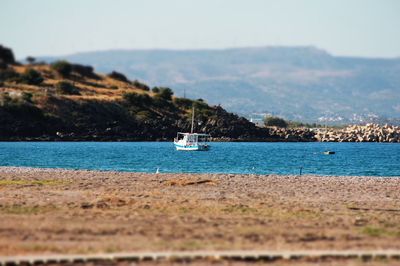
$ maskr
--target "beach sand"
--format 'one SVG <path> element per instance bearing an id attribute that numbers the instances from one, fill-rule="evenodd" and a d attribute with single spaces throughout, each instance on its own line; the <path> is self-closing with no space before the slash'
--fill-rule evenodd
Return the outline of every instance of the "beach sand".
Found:
<path id="1" fill-rule="evenodd" d="M 0 255 L 13 255 L 57 253 L 86 253 L 132 251 L 203 250 L 236 250 L 240 249 L 275 250 L 332 249 L 400 249 L 400 178 L 366 177 L 350 177 L 259 175 L 205 174 L 157 174 L 66 170 L 7 167 L 0 167 Z"/>

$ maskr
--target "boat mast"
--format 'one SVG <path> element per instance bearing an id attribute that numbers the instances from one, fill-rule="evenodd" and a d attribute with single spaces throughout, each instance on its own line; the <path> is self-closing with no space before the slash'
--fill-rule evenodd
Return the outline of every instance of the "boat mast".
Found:
<path id="1" fill-rule="evenodd" d="M 192 107 L 192 113 L 191 128 L 191 133 L 193 133 L 194 129 L 194 104 Z"/>

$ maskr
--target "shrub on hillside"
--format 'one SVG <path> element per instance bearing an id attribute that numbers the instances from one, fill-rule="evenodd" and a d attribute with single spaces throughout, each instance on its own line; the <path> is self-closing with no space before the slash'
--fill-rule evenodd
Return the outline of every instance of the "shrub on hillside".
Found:
<path id="1" fill-rule="evenodd" d="M 67 81 L 61 81 L 56 84 L 56 91 L 58 94 L 75 95 L 80 95 L 79 89 L 69 82 Z"/>
<path id="2" fill-rule="evenodd" d="M 0 106 L 5 106 L 11 103 L 12 102 L 12 98 L 10 96 L 8 92 L 3 92 L 1 93 L 0 94 Z"/>
<path id="3" fill-rule="evenodd" d="M 31 85 L 40 85 L 44 80 L 44 79 L 41 74 L 37 71 L 33 69 L 27 69 L 23 74 L 19 76 L 18 81 L 18 82 Z"/>
<path id="4" fill-rule="evenodd" d="M 20 94 L 15 94 L 11 95 L 7 92 L 2 92 L 4 93 L 0 93 L 0 106 L 20 105 L 27 104 L 32 104 L 33 102 L 32 97 L 33 99 L 33 93 L 23 92 Z"/>
<path id="5" fill-rule="evenodd" d="M 185 98 L 174 98 L 174 102 L 178 107 L 185 108 L 185 109 L 192 108 L 193 104 L 193 100 Z"/>
<path id="6" fill-rule="evenodd" d="M 158 87 L 158 92 L 155 97 L 165 100 L 170 101 L 172 100 L 173 91 L 169 88 L 165 87 Z M 154 93 L 154 89 L 153 87 L 153 91 Z"/>
<path id="7" fill-rule="evenodd" d="M 13 64 L 17 63 L 15 61 L 14 55 L 11 49 L 0 45 L 0 63 L 7 64 Z"/>
<path id="8" fill-rule="evenodd" d="M 30 64 L 34 64 L 36 60 L 37 59 L 31 56 L 27 56 L 29 57 L 26 57 L 26 61 Z"/>
<path id="9" fill-rule="evenodd" d="M 265 116 L 264 122 L 265 126 L 273 126 L 282 128 L 286 128 L 288 126 L 288 122 L 281 118 L 273 116 L 267 116 L 266 118 Z"/>
<path id="10" fill-rule="evenodd" d="M 96 73 L 95 75 L 94 70 L 92 66 L 88 66 L 77 64 L 71 64 L 71 71 L 80 75 L 80 76 L 89 78 L 94 79 L 100 79 L 100 78 Z"/>
<path id="11" fill-rule="evenodd" d="M 125 75 L 121 73 L 114 71 L 113 71 L 107 75 L 109 77 L 116 80 L 124 82 L 129 83 L 129 81 Z"/>
<path id="12" fill-rule="evenodd" d="M 0 82 L 13 81 L 17 81 L 18 77 L 19 79 L 20 74 L 16 72 L 12 69 L 11 68 L 8 68 L 0 70 Z"/>
<path id="13" fill-rule="evenodd" d="M 149 111 L 139 111 L 135 116 L 137 120 L 144 121 L 151 119 L 155 118 L 154 117 L 153 113 L 152 113 Z"/>
<path id="14" fill-rule="evenodd" d="M 44 116 L 43 111 L 31 103 L 25 101 L 21 101 L 21 99 L 16 98 L 12 98 L 7 95 L 0 95 L 0 105 L 4 111 L 10 114 L 15 120 L 15 125 L 18 125 L 18 127 L 23 127 L 30 128 L 31 122 L 32 124 L 32 119 L 43 119 Z M 32 131 L 28 129 L 26 132 L 28 134 L 32 134 Z M 22 118 L 26 123 L 21 123 Z"/>
<path id="15" fill-rule="evenodd" d="M 309 128 L 324 127 L 323 126 L 316 123 L 306 123 L 295 121 L 289 121 L 288 123 L 288 127 L 291 128 L 298 128 L 302 127 Z"/>
<path id="16" fill-rule="evenodd" d="M 33 102 L 32 100 L 33 94 L 28 92 L 23 92 L 21 96 L 22 100 L 25 102 L 31 103 Z"/>
<path id="17" fill-rule="evenodd" d="M 150 91 L 149 85 L 148 87 L 146 84 L 145 84 L 137 80 L 135 80 L 131 83 L 137 88 L 145 91 Z"/>
<path id="18" fill-rule="evenodd" d="M 146 106 L 152 104 L 152 98 L 147 94 L 142 94 L 131 92 L 129 93 L 127 93 L 123 94 L 123 97 L 124 101 L 131 105 L 138 106 Z"/>
<path id="19" fill-rule="evenodd" d="M 63 77 L 69 77 L 72 71 L 72 65 L 68 62 L 64 60 L 59 60 L 61 61 L 57 61 L 51 64 L 51 68 L 54 70 Z"/>

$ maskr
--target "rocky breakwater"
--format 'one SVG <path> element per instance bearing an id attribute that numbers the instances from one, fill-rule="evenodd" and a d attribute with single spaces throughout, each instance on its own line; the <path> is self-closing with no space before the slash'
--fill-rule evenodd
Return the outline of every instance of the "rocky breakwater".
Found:
<path id="1" fill-rule="evenodd" d="M 381 126 L 377 124 L 367 124 L 363 126 L 359 125 L 352 125 L 340 130 L 334 129 L 320 129 L 315 132 L 315 137 L 317 141 L 326 142 L 392 142 L 390 143 L 400 142 L 400 126 L 385 125 Z"/>
<path id="2" fill-rule="evenodd" d="M 312 129 L 304 128 L 285 128 L 269 127 L 269 133 L 271 137 L 272 138 L 276 140 L 274 141 L 291 142 L 309 142 L 318 141 L 315 137 L 315 133 Z"/>

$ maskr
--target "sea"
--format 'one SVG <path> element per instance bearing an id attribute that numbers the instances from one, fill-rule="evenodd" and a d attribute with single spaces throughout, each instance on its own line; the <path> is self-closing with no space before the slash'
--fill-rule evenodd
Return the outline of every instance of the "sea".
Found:
<path id="1" fill-rule="evenodd" d="M 157 169 L 161 173 L 221 173 L 244 174 L 268 174 L 297 175 L 302 174 L 325 175 L 374 176 L 400 176 L 400 143 L 322 143 L 318 142 L 304 143 L 231 142 L 213 142 L 209 151 L 190 152 L 186 151 L 176 151 L 172 142 L 0 142 L 0 166 L 14 166 L 48 168 L 83 169 L 93 170 L 142 172 L 155 173 Z M 328 150 L 336 153 L 329 156 L 323 153 Z"/>

